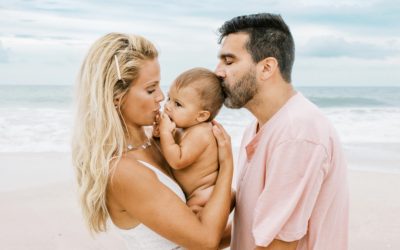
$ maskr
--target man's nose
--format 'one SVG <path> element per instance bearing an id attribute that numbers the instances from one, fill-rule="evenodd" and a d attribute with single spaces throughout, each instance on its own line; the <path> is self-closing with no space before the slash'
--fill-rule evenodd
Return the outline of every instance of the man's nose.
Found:
<path id="1" fill-rule="evenodd" d="M 216 75 L 220 78 L 225 78 L 226 76 L 225 72 L 222 68 L 220 64 L 218 64 L 214 71 Z"/>

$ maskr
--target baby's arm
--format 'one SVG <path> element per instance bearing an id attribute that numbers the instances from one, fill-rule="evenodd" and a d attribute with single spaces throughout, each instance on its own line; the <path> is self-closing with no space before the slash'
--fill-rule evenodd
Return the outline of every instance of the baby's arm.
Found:
<path id="1" fill-rule="evenodd" d="M 160 126 L 160 138 L 161 148 L 164 156 L 167 161 L 172 168 L 177 170 L 182 169 L 190 165 L 196 161 L 208 145 L 208 136 L 204 136 L 204 132 L 202 128 L 194 129 L 187 133 L 181 141 L 180 144 L 177 144 L 174 138 L 173 133 L 176 127 L 174 123 L 170 119 L 167 114 L 163 113 L 161 117 Z"/>

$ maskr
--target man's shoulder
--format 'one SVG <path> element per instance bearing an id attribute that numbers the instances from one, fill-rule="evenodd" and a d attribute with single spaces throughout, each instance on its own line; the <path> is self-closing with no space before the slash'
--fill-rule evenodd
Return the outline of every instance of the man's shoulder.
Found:
<path id="1" fill-rule="evenodd" d="M 307 126 L 305 127 L 313 126 L 330 127 L 331 125 L 330 121 L 328 120 L 326 116 L 318 106 L 302 95 L 301 95 L 293 105 L 289 108 L 287 113 L 288 117 L 287 118 L 291 120 L 291 123 L 297 126 Z"/>
<path id="2" fill-rule="evenodd" d="M 318 144 L 327 144 L 329 137 L 331 137 L 334 130 L 331 122 L 322 111 L 322 110 L 304 96 L 301 96 L 288 108 L 284 116 L 281 117 L 281 120 L 278 125 L 283 127 L 279 129 L 280 133 L 284 133 L 285 139 L 305 140 L 314 142 Z"/>

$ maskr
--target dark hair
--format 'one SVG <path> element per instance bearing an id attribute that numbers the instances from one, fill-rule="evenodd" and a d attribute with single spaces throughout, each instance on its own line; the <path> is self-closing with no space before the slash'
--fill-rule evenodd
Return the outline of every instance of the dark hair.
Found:
<path id="1" fill-rule="evenodd" d="M 219 43 L 221 43 L 222 39 L 232 33 L 243 32 L 249 34 L 249 40 L 246 47 L 252 57 L 253 61 L 257 63 L 262 60 L 268 57 L 273 57 L 277 59 L 279 68 L 283 78 L 288 82 L 291 82 L 291 73 L 295 55 L 295 50 L 294 41 L 288 26 L 286 24 L 280 15 L 265 13 L 260 13 L 258 14 L 254 14 L 234 17 L 230 20 L 225 22 L 218 30 L 220 35 L 219 39 Z"/>
<path id="2" fill-rule="evenodd" d="M 210 116 L 207 122 L 213 120 L 218 113 L 224 101 L 224 96 L 223 91 L 221 85 L 221 81 L 216 74 L 209 70 L 205 68 L 198 67 L 186 71 L 181 74 L 175 79 L 174 84 L 177 89 L 181 89 L 189 86 L 194 88 L 197 93 L 200 97 L 202 101 L 202 109 L 206 110 L 210 112 Z"/>

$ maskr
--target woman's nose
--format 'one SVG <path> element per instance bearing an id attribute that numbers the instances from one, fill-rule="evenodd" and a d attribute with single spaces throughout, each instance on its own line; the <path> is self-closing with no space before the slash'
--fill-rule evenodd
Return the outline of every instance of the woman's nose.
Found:
<path id="1" fill-rule="evenodd" d="M 156 101 L 158 102 L 162 102 L 165 98 L 165 97 L 162 91 L 161 90 L 160 88 L 158 95 L 156 97 Z"/>

